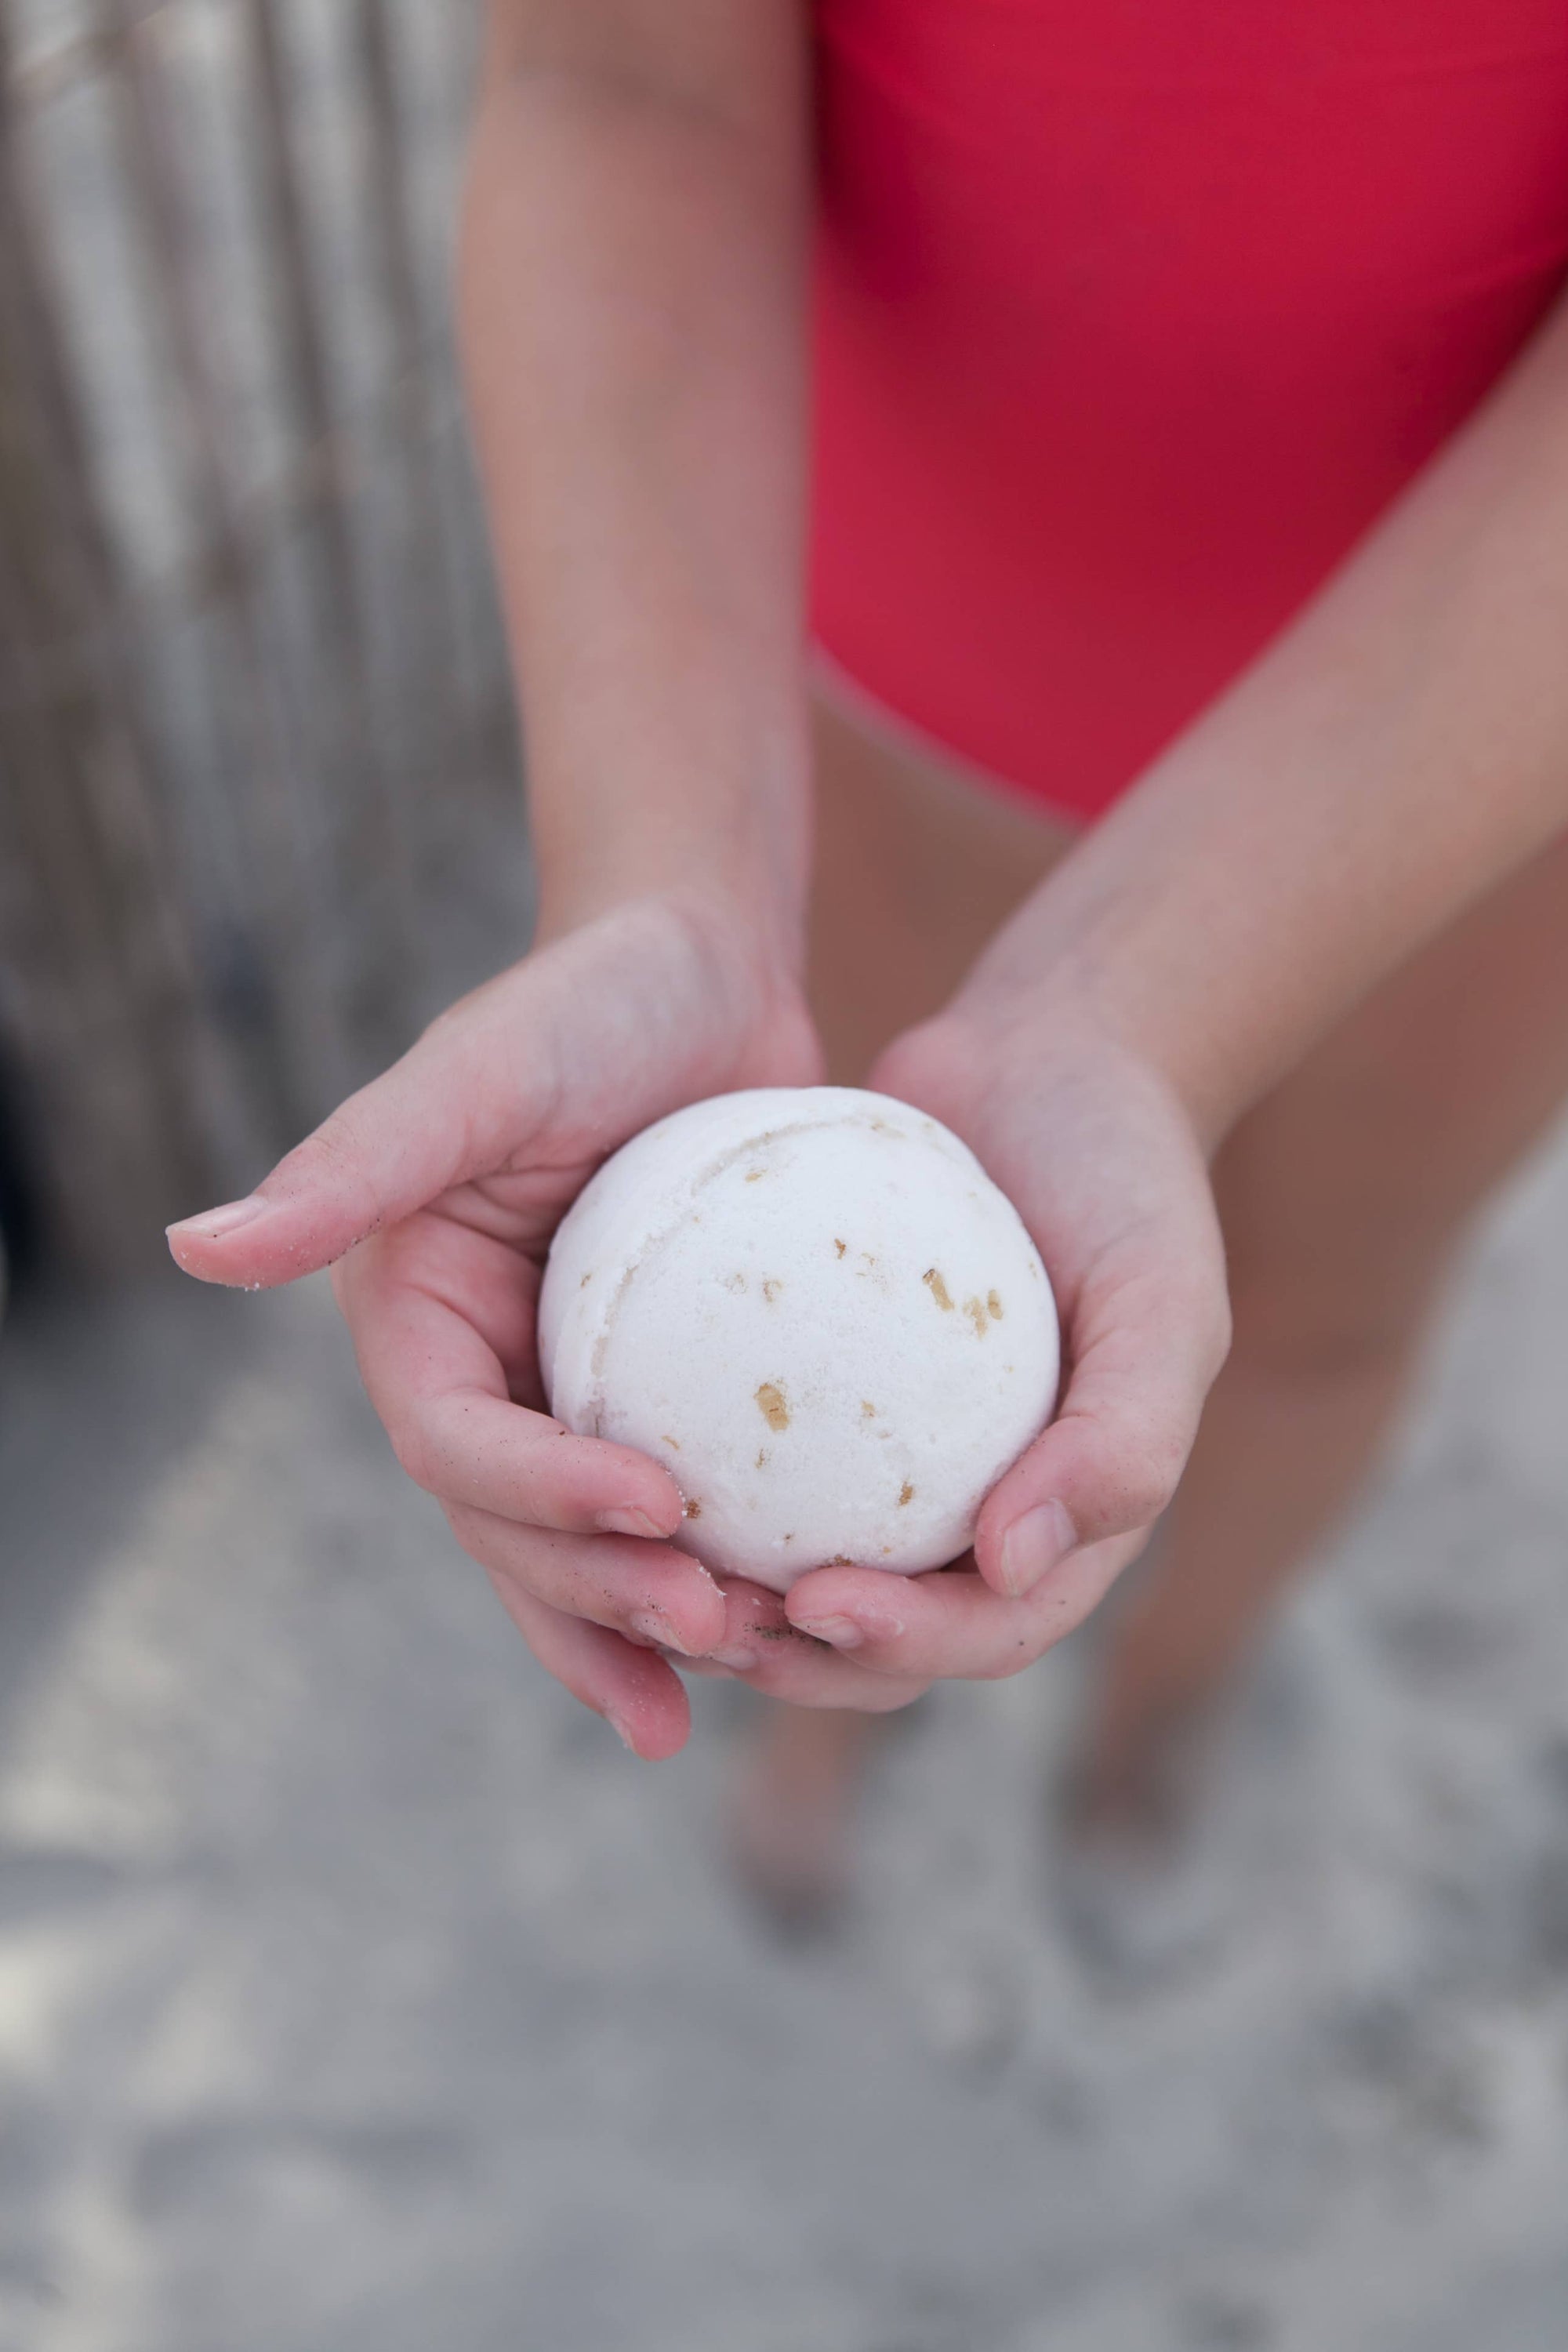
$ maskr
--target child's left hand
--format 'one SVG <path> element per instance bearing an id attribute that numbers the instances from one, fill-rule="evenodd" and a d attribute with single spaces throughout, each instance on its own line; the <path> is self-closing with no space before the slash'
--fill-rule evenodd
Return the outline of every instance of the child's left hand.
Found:
<path id="1" fill-rule="evenodd" d="M 1062 1317 L 1066 1383 L 1056 1418 L 992 1491 L 982 1509 L 973 1554 L 954 1567 L 906 1580 L 869 1567 L 823 1567 L 802 1577 L 784 1600 L 749 1585 L 730 1587 L 724 1652 L 755 1654 L 745 1680 L 793 1703 L 837 1707 L 902 1705 L 937 1678 L 999 1678 L 1025 1669 L 1089 1613 L 1145 1542 L 1182 1474 L 1206 1393 L 1227 1351 L 1229 1326 L 1223 1250 L 1203 1150 L 1183 1106 L 1161 1074 L 1088 1022 L 1054 1014 L 1047 1026 L 987 1034 L 974 1008 L 948 1013 L 894 1043 L 868 1083 L 930 1111 L 963 1135 L 1019 1209 L 1046 1261 Z"/>

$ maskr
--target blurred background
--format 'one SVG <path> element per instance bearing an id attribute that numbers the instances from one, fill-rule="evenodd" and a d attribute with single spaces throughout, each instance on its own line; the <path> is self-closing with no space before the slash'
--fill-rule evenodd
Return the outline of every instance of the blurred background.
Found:
<path id="1" fill-rule="evenodd" d="M 505 667 L 453 368 L 447 262 L 478 9 L 353 0 L 5 0 L 0 309 L 5 360 L 0 392 L 4 997 L 13 1155 L 34 1170 L 58 1244 L 80 1268 L 116 1274 L 145 1264 L 171 1206 L 216 1197 L 385 1060 L 454 992 L 515 951 L 527 905 Z"/>
<path id="2" fill-rule="evenodd" d="M 528 936 L 529 885 L 503 656 L 452 361 L 447 283 L 477 0 L 0 0 L 0 1211 L 13 1284 L 0 1334 L 0 2352 L 1562 2352 L 1568 2318 L 1568 1144 L 1549 1147 L 1488 1222 L 1398 1462 L 1286 1623 L 1233 1728 L 1230 1770 L 1199 1845 L 1130 1962 L 1094 1936 L 1050 1835 L 1047 1795 L 1082 1669 L 1073 1643 L 1018 1684 L 942 1692 L 886 1743 L 865 1813 L 865 1883 L 843 1936 L 811 1948 L 773 1942 L 727 1882 L 716 1832 L 737 1721 L 733 1696 L 698 1685 L 698 1738 L 673 1765 L 642 1768 L 535 1670 L 431 1505 L 394 1467 L 321 1285 L 251 1299 L 182 1285 L 161 1254 L 167 1219 L 247 1187 L 268 1159 Z"/>

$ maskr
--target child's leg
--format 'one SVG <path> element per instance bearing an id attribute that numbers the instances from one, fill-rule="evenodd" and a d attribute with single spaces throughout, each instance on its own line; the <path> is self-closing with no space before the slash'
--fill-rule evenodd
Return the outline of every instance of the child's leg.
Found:
<path id="1" fill-rule="evenodd" d="M 879 1049 L 900 1030 L 939 1008 L 998 925 L 1071 843 L 1068 830 L 937 773 L 867 737 L 844 719 L 823 709 L 816 727 L 818 810 L 810 968 L 813 1000 L 834 1084 L 860 1084 Z M 867 1746 L 877 1735 L 880 1717 L 769 1706 L 738 1781 L 730 1830 L 738 1866 L 757 1892 L 781 1913 L 796 1919 L 829 1906 L 843 1889 L 848 1873 L 850 1814 Z"/>
<path id="2" fill-rule="evenodd" d="M 1476 909 L 1389 982 L 1240 1126 L 1215 1174 L 1230 1260 L 1237 1339 L 1147 1579 L 1114 1627 L 1081 1786 L 1091 1813 L 1149 1818 L 1160 1806 L 1163 1758 L 1249 1650 L 1275 1597 L 1360 1486 L 1400 1408 L 1426 1321 L 1468 1218 L 1540 1133 L 1568 1092 L 1568 843 Z M 922 769 L 827 715 L 818 730 L 823 790 L 814 961 L 816 999 L 836 1078 L 854 1084 L 886 1038 L 942 1001 L 991 930 L 1069 845 L 1071 835 Z M 821 1732 L 822 1760 L 837 1775 L 813 1783 L 817 1822 L 833 1818 L 833 1789 L 848 1803 L 856 1758 L 874 1718 Z M 818 1737 L 805 1724 L 764 1734 L 762 1761 L 783 1805 L 802 1778 L 798 1749 Z"/>
<path id="3" fill-rule="evenodd" d="M 1072 845 L 1073 830 L 1024 803 L 977 788 L 868 736 L 834 709 L 818 705 L 814 732 L 817 807 L 809 956 L 810 990 L 834 1084 L 859 1085 L 880 1050 L 902 1029 L 939 1010 L 999 927 Z"/>
<path id="4" fill-rule="evenodd" d="M 1236 1131 L 1216 1170 L 1236 1315 L 1234 1349 L 1207 1405 L 1197 1444 L 1142 1584 L 1114 1625 L 1080 1791 L 1093 1814 L 1155 1825 L 1164 1810 L 1163 1763 L 1253 1643 L 1279 1592 L 1373 1466 L 1401 1406 L 1426 1325 L 1467 1222 L 1568 1098 L 1568 841 L 1511 881 L 1394 977 Z"/>
<path id="5" fill-rule="evenodd" d="M 797 1708 L 764 1701 L 747 1751 L 738 1769 L 727 1809 L 730 1853 L 741 1878 L 781 1927 L 799 1932 L 811 1929 L 836 1912 L 853 1878 L 853 1809 L 872 1740 L 887 1718 L 871 1714 Z"/>

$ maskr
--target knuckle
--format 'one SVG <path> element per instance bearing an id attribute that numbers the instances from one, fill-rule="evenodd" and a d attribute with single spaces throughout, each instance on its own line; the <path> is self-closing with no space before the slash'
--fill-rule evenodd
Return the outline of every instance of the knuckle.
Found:
<path id="1" fill-rule="evenodd" d="M 1210 1307 L 1205 1337 L 1204 1362 L 1206 1373 L 1205 1387 L 1213 1382 L 1229 1356 L 1234 1335 L 1234 1319 L 1228 1296 L 1222 1292 Z"/>
<path id="2" fill-rule="evenodd" d="M 512 1538 L 526 1531 L 501 1524 L 500 1528 L 485 1514 L 460 1501 L 445 1496 L 437 1496 L 439 1507 L 452 1532 L 462 1546 L 477 1558 L 482 1549 L 491 1555 L 501 1547 L 510 1561 Z"/>
<path id="3" fill-rule="evenodd" d="M 1176 1490 L 1185 1462 L 1187 1449 L 1184 1442 L 1169 1438 L 1147 1442 L 1144 1452 L 1129 1465 L 1118 1485 L 1115 1514 L 1117 1531 L 1144 1527 L 1158 1517 L 1169 1505 Z"/>
<path id="4" fill-rule="evenodd" d="M 323 1193 L 352 1206 L 363 1236 L 377 1229 L 381 1221 L 377 1195 L 372 1171 L 376 1156 L 376 1123 L 364 1100 L 368 1088 L 361 1096 L 351 1097 L 284 1158 L 273 1174 L 282 1195 Z"/>
<path id="5" fill-rule="evenodd" d="M 394 1455 L 400 1467 L 412 1482 L 426 1491 L 434 1491 L 434 1476 L 430 1447 L 426 1433 L 416 1423 L 402 1422 L 387 1429 Z"/>
<path id="6" fill-rule="evenodd" d="M 342 1106 L 290 1151 L 279 1164 L 278 1174 L 287 1180 L 335 1182 L 358 1171 L 362 1156 L 352 1105 Z"/>
<path id="7" fill-rule="evenodd" d="M 1171 1295 L 1169 1329 L 1173 1340 L 1184 1339 L 1182 1354 L 1189 1357 L 1205 1391 L 1225 1360 L 1231 1341 L 1231 1309 L 1223 1266 L 1215 1269 L 1194 1271 L 1175 1285 Z"/>

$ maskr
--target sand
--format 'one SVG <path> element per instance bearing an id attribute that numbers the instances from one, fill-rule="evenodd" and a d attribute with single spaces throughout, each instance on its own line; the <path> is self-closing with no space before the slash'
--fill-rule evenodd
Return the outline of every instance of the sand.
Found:
<path id="1" fill-rule="evenodd" d="M 1142 1982 L 1091 1965 L 1067 1933 L 1040 1801 L 1082 1665 L 1070 1648 L 1021 1683 L 945 1693 L 887 1746 L 867 1808 L 868 1874 L 852 1930 L 825 1949 L 782 1949 L 739 1906 L 712 1850 L 734 1707 L 704 1687 L 693 1749 L 669 1767 L 640 1768 L 532 1667 L 436 1512 L 398 1474 L 363 1400 L 323 1287 L 258 1300 L 168 1288 L 113 1310 L 55 1307 L 0 1334 L 0 2346 L 7 2352 L 1561 2352 L 1568 2284 L 1568 1155 L 1559 1145 L 1502 1205 L 1462 1288 L 1409 1445 L 1281 1633 L 1243 1723 L 1199 1874 L 1197 1958 Z"/>

